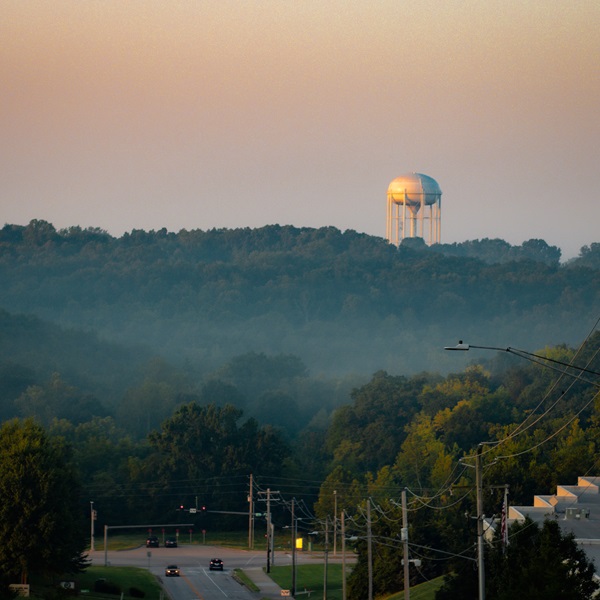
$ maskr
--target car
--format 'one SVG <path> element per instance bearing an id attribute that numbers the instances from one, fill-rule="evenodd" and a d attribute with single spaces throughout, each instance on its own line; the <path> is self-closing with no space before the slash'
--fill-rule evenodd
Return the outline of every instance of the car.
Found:
<path id="1" fill-rule="evenodd" d="M 149 548 L 158 548 L 159 546 L 159 541 L 158 537 L 154 536 L 149 536 L 146 541 L 146 547 Z"/>
<path id="2" fill-rule="evenodd" d="M 209 570 L 223 570 L 223 561 L 218 558 L 214 558 L 210 561 Z"/>
<path id="3" fill-rule="evenodd" d="M 173 547 L 174 548 L 178 547 L 178 543 L 176 539 L 172 538 L 167 538 L 164 544 L 165 548 Z"/>
<path id="4" fill-rule="evenodd" d="M 176 576 L 180 576 L 180 569 L 175 565 L 170 565 L 166 567 L 165 574 L 166 577 Z"/>

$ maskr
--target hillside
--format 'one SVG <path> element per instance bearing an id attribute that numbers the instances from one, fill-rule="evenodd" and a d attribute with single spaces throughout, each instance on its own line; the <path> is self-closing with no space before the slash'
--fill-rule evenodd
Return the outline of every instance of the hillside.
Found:
<path id="1" fill-rule="evenodd" d="M 14 417 L 11 403 L 31 385 L 38 385 L 49 380 L 56 373 L 85 393 L 100 397 L 110 405 L 119 401 L 124 391 L 143 376 L 141 366 L 151 358 L 147 350 L 137 347 L 126 347 L 99 339 L 95 333 L 62 328 L 33 316 L 11 314 L 0 308 L 0 418 Z"/>
<path id="2" fill-rule="evenodd" d="M 75 227 L 59 231 L 45 221 L 33 221 L 27 226 L 6 225 L 0 232 L 0 307 L 10 312 L 34 315 L 62 326 L 96 332 L 103 339 L 129 346 L 140 344 L 178 364 L 187 362 L 204 371 L 215 369 L 233 357 L 249 352 L 297 355 L 313 373 L 371 373 L 379 369 L 407 373 L 429 370 L 449 371 L 453 364 L 440 348 L 461 338 L 476 343 L 533 349 L 553 344 L 581 341 L 597 311 L 600 289 L 600 271 L 575 262 L 559 265 L 560 252 L 535 239 L 516 248 L 498 240 L 428 248 L 415 242 L 397 249 L 380 238 L 333 228 L 316 229 L 273 226 L 254 229 L 166 232 L 133 231 L 117 239 L 100 230 Z M 582 257 L 591 266 L 598 251 L 594 244 Z"/>

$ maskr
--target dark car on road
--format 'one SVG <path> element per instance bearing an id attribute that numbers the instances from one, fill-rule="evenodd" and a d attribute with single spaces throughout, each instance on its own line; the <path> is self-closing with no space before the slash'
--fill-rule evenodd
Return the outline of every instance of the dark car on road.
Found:
<path id="1" fill-rule="evenodd" d="M 164 544 L 166 548 L 172 547 L 174 548 L 178 547 L 178 544 L 176 539 L 172 538 L 167 538 Z"/>
<path id="2" fill-rule="evenodd" d="M 165 576 L 167 577 L 176 576 L 180 576 L 180 571 L 177 565 L 171 565 L 166 568 L 165 572 Z"/>
<path id="3" fill-rule="evenodd" d="M 210 561 L 209 570 L 223 570 L 223 562 L 220 558 L 215 558 Z"/>
<path id="4" fill-rule="evenodd" d="M 158 548 L 159 546 L 159 541 L 158 537 L 154 536 L 151 536 L 147 538 L 146 543 L 146 547 L 149 548 Z"/>

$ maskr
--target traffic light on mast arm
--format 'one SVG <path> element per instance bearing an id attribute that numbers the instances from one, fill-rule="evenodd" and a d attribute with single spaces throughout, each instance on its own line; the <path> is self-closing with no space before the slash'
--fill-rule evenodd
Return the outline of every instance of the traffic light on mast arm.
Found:
<path id="1" fill-rule="evenodd" d="M 192 508 L 186 509 L 184 505 L 182 504 L 177 507 L 176 511 L 188 512 L 192 513 L 200 512 L 204 513 L 208 511 L 206 505 L 202 505 L 198 508 Z"/>

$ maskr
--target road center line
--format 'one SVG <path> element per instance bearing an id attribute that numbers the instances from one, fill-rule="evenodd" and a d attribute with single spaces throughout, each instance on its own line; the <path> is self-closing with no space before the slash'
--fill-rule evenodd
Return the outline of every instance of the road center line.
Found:
<path id="1" fill-rule="evenodd" d="M 199 592 L 188 578 L 188 577 L 181 573 L 181 577 L 185 580 L 188 585 L 200 600 L 204 600 L 204 598 Z"/>

